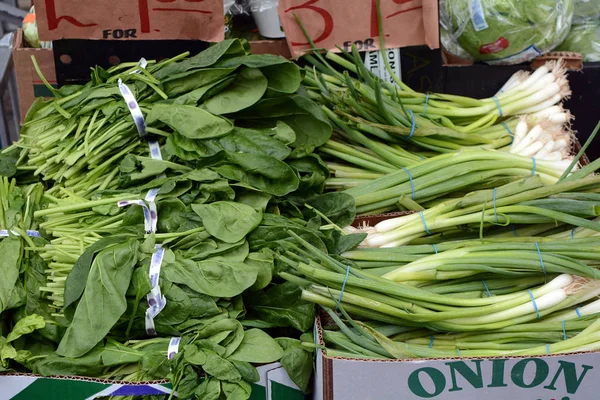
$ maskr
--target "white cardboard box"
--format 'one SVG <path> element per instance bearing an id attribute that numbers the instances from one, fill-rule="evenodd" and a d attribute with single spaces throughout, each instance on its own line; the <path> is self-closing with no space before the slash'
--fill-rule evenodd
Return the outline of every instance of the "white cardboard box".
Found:
<path id="1" fill-rule="evenodd" d="M 363 360 L 327 356 L 323 350 L 317 352 L 314 400 L 420 400 L 424 399 L 445 400 L 600 400 L 600 353 L 584 353 L 531 357 L 464 358 L 448 359 L 424 359 L 407 361 L 385 360 Z M 318 317 L 315 326 L 317 340 L 324 345 Z"/>

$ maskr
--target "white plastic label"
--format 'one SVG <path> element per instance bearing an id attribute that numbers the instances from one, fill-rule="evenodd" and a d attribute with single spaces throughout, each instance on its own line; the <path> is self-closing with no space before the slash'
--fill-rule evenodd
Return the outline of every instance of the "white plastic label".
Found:
<path id="1" fill-rule="evenodd" d="M 379 77 L 383 80 L 392 84 L 396 84 L 392 76 L 388 71 L 385 65 L 381 51 L 377 50 L 378 51 L 370 51 L 366 52 L 364 61 L 366 68 L 370 70 L 375 75 Z M 401 73 L 400 48 L 394 48 L 385 50 L 390 65 L 396 76 L 401 79 L 402 77 Z"/>
<path id="2" fill-rule="evenodd" d="M 471 16 L 471 20 L 474 27 L 477 32 L 488 29 L 488 25 L 484 15 L 482 6 L 480 0 L 471 0 L 470 6 Z"/>
<path id="3" fill-rule="evenodd" d="M 179 350 L 179 346 L 181 339 L 180 337 L 172 337 L 169 344 L 168 349 L 168 360 L 172 360 L 178 352 Z"/>
<path id="4" fill-rule="evenodd" d="M 143 114 L 135 97 L 127 85 L 123 83 L 121 79 L 119 79 L 118 84 L 119 89 L 132 116 L 140 137 L 146 137 L 146 127 Z"/>

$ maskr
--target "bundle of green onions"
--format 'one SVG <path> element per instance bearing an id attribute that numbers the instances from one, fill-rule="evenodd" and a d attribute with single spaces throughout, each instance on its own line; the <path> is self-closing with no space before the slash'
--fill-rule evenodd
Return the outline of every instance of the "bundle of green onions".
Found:
<path id="1" fill-rule="evenodd" d="M 453 243 L 437 248 L 438 254 L 423 257 L 424 246 L 411 246 L 395 249 L 372 249 L 356 251 L 373 256 L 370 260 L 415 260 L 381 277 L 367 269 L 355 267 L 322 253 L 301 238 L 295 237 L 298 245 L 289 244 L 289 252 L 280 256 L 280 261 L 291 267 L 294 273 L 282 273 L 283 277 L 303 287 L 303 299 L 324 306 L 335 324 L 335 328 L 323 331 L 329 354 L 365 358 L 396 358 L 511 355 L 536 355 L 600 349 L 597 317 L 600 312 L 600 281 L 596 280 L 599 238 L 573 239 L 573 243 L 547 242 L 531 243 L 537 238 L 516 238 L 507 243 L 490 241 Z M 336 307 L 343 313 L 343 319 L 331 310 Z M 574 248 L 583 249 L 574 253 Z"/>
<path id="2" fill-rule="evenodd" d="M 350 141 L 356 141 L 356 132 L 381 139 L 390 144 L 408 144 L 439 153 L 452 152 L 461 147 L 474 146 L 481 148 L 509 150 L 513 134 L 519 119 L 515 116 L 532 114 L 535 119 L 547 119 L 553 123 L 567 123 L 571 117 L 566 113 L 557 111 L 559 103 L 571 95 L 562 61 L 550 61 L 531 74 L 521 72 L 511 77 L 497 95 L 486 99 L 476 99 L 454 95 L 416 92 L 396 78 L 397 86 L 381 82 L 364 67 L 355 47 L 352 53 L 344 52 L 345 57 L 330 53 L 324 57 L 319 54 L 306 56 L 307 61 L 312 64 L 312 68 L 306 67 L 304 82 L 313 99 L 321 104 L 334 123 Z M 330 61 L 345 70 L 340 73 L 331 65 Z"/>

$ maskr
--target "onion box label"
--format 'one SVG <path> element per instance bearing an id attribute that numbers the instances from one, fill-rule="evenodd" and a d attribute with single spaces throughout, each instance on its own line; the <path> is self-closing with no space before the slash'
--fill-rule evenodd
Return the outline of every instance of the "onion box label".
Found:
<path id="1" fill-rule="evenodd" d="M 445 392 L 471 392 L 475 389 L 492 388 L 504 388 L 512 385 L 524 389 L 535 389 L 535 394 L 532 399 L 540 398 L 543 391 L 556 392 L 556 396 L 552 393 L 551 398 L 557 398 L 561 400 L 571 400 L 570 395 L 575 395 L 587 376 L 592 376 L 587 373 L 595 367 L 561 360 L 538 358 L 527 358 L 525 359 L 506 359 L 451 361 L 445 363 L 446 368 L 423 367 L 415 370 L 408 376 L 407 385 L 411 393 L 419 398 L 427 399 L 432 398 L 444 398 Z M 482 371 L 482 363 L 488 364 L 487 373 Z"/>
<path id="2" fill-rule="evenodd" d="M 580 353 L 580 354 L 518 358 L 501 357 L 497 358 L 462 359 L 423 359 L 407 361 L 373 360 L 354 360 L 339 358 L 323 358 L 324 366 L 322 371 L 317 371 L 317 382 L 319 382 L 319 373 L 323 373 L 322 380 L 325 393 L 330 393 L 332 397 L 324 396 L 324 399 L 336 399 L 353 400 L 366 399 L 389 400 L 421 400 L 425 399 L 444 400 L 591 400 L 600 399 L 600 355 L 596 353 Z"/>

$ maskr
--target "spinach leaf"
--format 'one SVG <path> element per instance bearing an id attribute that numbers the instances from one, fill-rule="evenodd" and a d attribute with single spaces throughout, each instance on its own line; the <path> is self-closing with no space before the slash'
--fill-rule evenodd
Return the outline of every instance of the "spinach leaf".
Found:
<path id="1" fill-rule="evenodd" d="M 211 68 L 207 69 L 188 71 L 171 76 L 163 81 L 164 92 L 171 98 L 175 97 L 182 94 L 187 94 L 196 89 L 208 86 L 212 86 L 227 77 L 236 70 L 233 68 Z"/>
<path id="2" fill-rule="evenodd" d="M 234 113 L 250 107 L 259 101 L 267 90 L 268 81 L 258 68 L 241 67 L 239 73 L 231 85 L 205 102 L 204 104 L 209 111 L 218 115 Z"/>
<path id="3" fill-rule="evenodd" d="M 175 283 L 186 285 L 196 292 L 216 297 L 232 297 L 238 295 L 253 285 L 257 278 L 257 272 L 255 268 L 250 268 L 243 263 L 235 262 L 225 262 L 217 260 L 208 260 L 197 262 L 185 259 L 165 266 L 164 271 L 166 279 Z"/>
<path id="4" fill-rule="evenodd" d="M 280 65 L 272 65 L 261 68 L 261 72 L 264 74 L 268 81 L 268 88 L 270 90 L 285 94 L 292 94 L 296 92 L 300 86 L 302 79 L 298 66 L 292 63 L 287 63 Z"/>
<path id="5" fill-rule="evenodd" d="M 351 225 L 354 220 L 356 212 L 356 208 L 354 198 L 346 193 L 340 192 L 334 192 L 332 193 L 327 193 L 313 198 L 307 202 L 308 204 L 316 209 L 332 221 L 332 222 L 341 227 L 345 227 Z M 307 210 L 306 212 L 308 219 L 316 215 L 313 210 Z"/>
<path id="6" fill-rule="evenodd" d="M 191 303 L 190 316 L 191 319 L 196 318 L 200 318 L 208 316 L 212 316 L 220 313 L 220 310 L 216 304 L 214 299 L 210 296 L 198 293 L 190 289 L 186 286 L 182 286 L 181 288 L 187 295 Z"/>
<path id="7" fill-rule="evenodd" d="M 45 327 L 46 323 L 43 317 L 38 315 L 33 314 L 25 317 L 19 320 L 15 325 L 12 330 L 6 338 L 6 342 L 11 342 L 23 336 L 31 333 L 35 330 L 41 329 Z"/>
<path id="8" fill-rule="evenodd" d="M 221 137 L 231 132 L 233 128 L 233 124 L 228 120 L 212 114 L 202 109 L 190 106 L 171 104 L 155 104 L 149 112 L 146 121 L 148 125 L 153 123 L 159 121 L 169 126 L 180 134 L 188 138 L 195 139 L 205 139 Z"/>
<path id="9" fill-rule="evenodd" d="M 234 360 L 229 360 L 236 368 L 240 373 L 244 381 L 249 382 L 257 382 L 260 380 L 260 376 L 256 368 L 247 362 Z"/>
<path id="10" fill-rule="evenodd" d="M 76 262 L 73 268 L 67 277 L 65 285 L 64 302 L 65 300 L 65 309 L 68 309 L 72 305 L 79 300 L 84 291 L 93 260 L 96 254 L 108 247 L 118 243 L 121 243 L 131 236 L 123 235 L 105 237 L 99 240 L 89 247 L 86 250 L 79 258 Z"/>
<path id="11" fill-rule="evenodd" d="M 111 340 L 105 346 L 101 353 L 102 364 L 107 367 L 136 363 L 142 360 L 144 352 L 136 350 L 132 348 Z"/>
<path id="12" fill-rule="evenodd" d="M 250 398 L 252 389 L 250 384 L 244 381 L 232 382 L 222 381 L 221 384 L 222 392 L 227 400 L 246 400 Z"/>
<path id="13" fill-rule="evenodd" d="M 221 397 L 221 382 L 217 379 L 210 377 L 204 379 L 200 385 L 196 388 L 195 394 L 197 399 L 208 400 L 219 400 Z"/>
<path id="14" fill-rule="evenodd" d="M 17 174 L 18 170 L 16 164 L 22 151 L 18 147 L 14 147 L 6 152 L 0 153 L 0 175 L 3 176 L 11 177 Z"/>
<path id="15" fill-rule="evenodd" d="M 0 245 L 0 254 L 4 254 L 0 260 L 0 276 L 2 277 L 0 280 L 0 313 L 7 309 L 10 303 L 19 275 L 19 270 L 22 250 L 21 239 L 17 237 L 8 237 L 1 240 Z"/>
<path id="16" fill-rule="evenodd" d="M 250 206 L 259 211 L 265 212 L 269 203 L 272 198 L 270 194 L 239 184 L 239 187 L 235 189 L 236 193 L 236 202 L 243 204 Z"/>
<path id="17" fill-rule="evenodd" d="M 166 325 L 176 325 L 182 323 L 188 319 L 192 309 L 192 303 L 183 290 L 176 285 L 170 285 L 170 287 L 163 293 L 167 301 L 165 308 L 155 319 L 157 324 Z"/>
<path id="18" fill-rule="evenodd" d="M 313 371 L 313 354 L 303 348 L 299 340 L 288 338 L 278 338 L 274 340 L 283 348 L 284 352 L 280 362 L 287 373 L 294 383 L 305 393 L 309 390 L 309 386 Z"/>
<path id="19" fill-rule="evenodd" d="M 243 361 L 254 363 L 269 363 L 277 361 L 283 356 L 283 350 L 275 340 L 265 332 L 259 329 L 250 329 L 245 332 L 243 340 L 237 350 L 228 358 L 232 360 Z"/>
<path id="20" fill-rule="evenodd" d="M 174 389 L 177 393 L 179 398 L 184 399 L 189 399 L 193 398 L 194 393 L 198 385 L 198 376 L 191 365 L 186 365 L 183 369 L 183 375 L 179 381 L 174 384 Z"/>
<path id="21" fill-rule="evenodd" d="M 233 164 L 227 164 L 219 166 L 214 169 L 225 178 L 245 183 L 255 188 L 276 196 L 283 196 L 297 189 L 299 184 L 299 180 L 295 172 L 285 163 L 272 157 L 258 154 L 228 153 L 224 157 Z"/>
<path id="22" fill-rule="evenodd" d="M 246 129 L 236 128 L 232 134 L 219 139 L 219 145 L 221 149 L 235 153 L 240 152 L 252 154 L 262 154 L 271 156 L 279 160 L 285 160 L 292 151 L 289 147 L 277 139 L 266 134 L 262 131 L 251 129 Z"/>
<path id="23" fill-rule="evenodd" d="M 137 261 L 137 255 L 139 244 L 137 240 L 132 239 L 122 244 L 115 245 L 100 252 L 94 261 L 91 267 L 84 292 L 74 314 L 73 319 L 61 341 L 57 350 L 57 354 L 67 357 L 79 357 L 85 354 L 104 338 L 110 330 L 117 322 L 127 309 L 127 304 L 125 296 L 128 287 Z"/>
<path id="24" fill-rule="evenodd" d="M 249 289 L 253 291 L 263 289 L 271 283 L 274 268 L 273 259 L 273 253 L 267 249 L 264 249 L 260 252 L 249 254 L 245 261 L 247 265 L 255 267 L 257 270 L 257 279 L 253 286 Z"/>
<path id="25" fill-rule="evenodd" d="M 248 130 L 252 132 L 259 132 L 265 136 L 269 136 L 277 140 L 286 145 L 289 145 L 294 142 L 296 138 L 294 130 L 288 125 L 281 121 L 277 121 L 276 124 L 270 127 L 263 127 L 263 128 L 255 126 L 251 128 L 236 127 L 236 132 L 244 132 Z"/>
<path id="26" fill-rule="evenodd" d="M 304 332 L 311 328 L 314 320 L 315 312 L 315 307 L 311 304 L 306 302 L 301 299 L 301 289 L 296 285 L 286 281 L 285 283 L 274 285 L 258 295 L 255 293 L 250 294 L 244 298 L 249 315 L 248 319 L 255 319 L 270 323 L 280 327 L 293 327 L 302 332 Z"/>
<path id="27" fill-rule="evenodd" d="M 242 240 L 245 236 L 259 225 L 262 219 L 262 213 L 247 205 L 233 202 L 227 202 L 221 201 L 203 205 L 194 204 L 191 206 L 194 212 L 201 217 L 205 228 L 211 235 L 227 243 L 234 243 Z"/>
<path id="28" fill-rule="evenodd" d="M 236 68 L 243 65 L 244 66 L 254 68 L 260 68 L 272 66 L 280 67 L 284 64 L 292 64 L 289 60 L 281 56 L 270 54 L 250 54 L 242 56 L 230 58 L 219 62 L 217 66 L 220 68 Z"/>
<path id="29" fill-rule="evenodd" d="M 180 96 L 175 99 L 174 104 L 186 105 L 195 106 L 204 99 L 209 98 L 220 92 L 230 85 L 235 79 L 237 75 L 233 74 L 214 82 L 207 84 Z"/>
<path id="30" fill-rule="evenodd" d="M 243 56 L 246 52 L 241 42 L 236 39 L 230 39 L 215 44 L 195 56 L 178 63 L 172 63 L 166 66 L 156 65 L 155 69 L 159 69 L 152 74 L 160 81 L 175 74 L 194 69 L 209 67 L 213 65 L 223 58 L 229 58 Z"/>
<path id="31" fill-rule="evenodd" d="M 206 349 L 202 349 L 206 356 L 206 361 L 203 365 L 203 368 L 206 373 L 220 380 L 235 381 L 240 381 L 242 377 L 240 373 L 234 365 L 229 361 L 221 357 L 213 351 Z"/>
<path id="32" fill-rule="evenodd" d="M 334 243 L 334 247 L 330 250 L 330 254 L 341 254 L 354 248 L 360 244 L 368 235 L 365 233 L 358 233 L 345 235 L 341 235 L 340 231 L 334 231 L 338 233 L 334 234 L 337 238 Z"/>
<path id="33" fill-rule="evenodd" d="M 60 375 L 67 376 L 84 376 L 93 377 L 101 375 L 105 368 L 101 362 L 101 357 L 103 349 L 103 345 L 99 344 L 86 354 L 76 358 L 62 357 L 57 354 L 53 354 L 39 361 L 34 364 L 34 373 L 46 376 Z"/>

